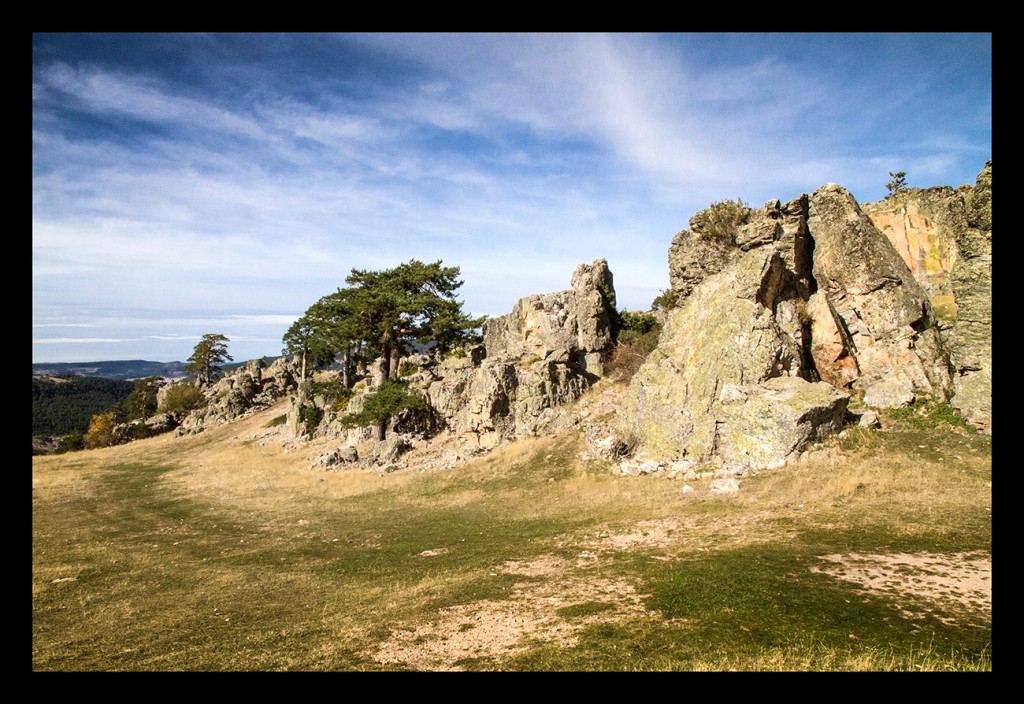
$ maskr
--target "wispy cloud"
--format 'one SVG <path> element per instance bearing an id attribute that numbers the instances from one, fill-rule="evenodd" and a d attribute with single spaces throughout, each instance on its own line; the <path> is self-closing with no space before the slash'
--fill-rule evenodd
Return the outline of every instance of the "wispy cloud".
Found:
<path id="1" fill-rule="evenodd" d="M 863 201 L 881 197 L 888 170 L 907 170 L 914 185 L 970 182 L 991 152 L 991 37 L 981 36 L 615 34 L 87 35 L 65 43 L 59 35 L 33 35 L 33 325 L 92 326 L 111 340 L 133 340 L 104 354 L 161 355 L 161 359 L 188 357 L 196 334 L 229 329 L 238 341 L 236 356 L 279 352 L 280 334 L 315 300 L 342 285 L 351 268 L 384 268 L 414 258 L 460 265 L 469 312 L 503 314 L 524 294 L 566 288 L 574 266 L 603 256 L 610 261 L 623 306 L 643 309 L 668 282 L 665 252 L 672 237 L 694 212 L 714 200 L 740 197 L 754 204 L 797 196 L 828 181 L 841 182 Z M 897 44 L 905 51 L 898 79 L 889 75 L 878 52 Z M 35 354 L 59 361 L 60 344 L 43 341 Z M 99 314 L 127 306 L 136 312 L 122 315 Z"/>

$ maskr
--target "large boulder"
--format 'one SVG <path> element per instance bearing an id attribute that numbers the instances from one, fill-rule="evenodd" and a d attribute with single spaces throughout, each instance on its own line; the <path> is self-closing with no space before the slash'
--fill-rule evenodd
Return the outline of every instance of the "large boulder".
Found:
<path id="1" fill-rule="evenodd" d="M 731 473 L 741 474 L 749 470 L 779 467 L 817 438 L 841 431 L 850 397 L 826 382 L 811 383 L 799 377 L 775 377 L 753 385 L 725 385 L 715 406 L 716 452 Z"/>
<path id="2" fill-rule="evenodd" d="M 702 281 L 669 315 L 658 345 L 631 380 L 617 420 L 619 433 L 641 453 L 660 460 L 684 459 L 703 463 L 716 455 L 718 438 L 717 408 L 722 390 L 729 386 L 752 387 L 779 376 L 798 376 L 805 374 L 803 341 L 794 337 L 788 316 L 776 316 L 777 311 L 785 312 L 802 286 L 799 275 L 786 266 L 789 243 L 775 243 L 737 254 L 732 265 Z"/>
<path id="3" fill-rule="evenodd" d="M 828 309 L 828 314 L 812 320 L 812 355 L 822 379 L 847 379 L 852 368 L 857 372 L 850 385 L 884 406 L 902 405 L 920 392 L 945 401 L 952 391 L 948 354 L 941 340 L 931 302 L 897 251 L 862 212 L 852 195 L 839 185 L 830 183 L 818 189 L 809 197 L 808 228 L 814 240 L 813 275 L 824 301 L 812 307 L 814 311 Z M 886 394 L 872 393 L 872 386 L 881 384 Z M 839 343 L 843 353 L 838 355 L 830 348 Z M 830 349 L 826 355 L 820 353 L 823 348 Z M 829 367 L 839 361 L 840 368 Z M 901 388 L 904 393 L 891 393 Z"/>
<path id="4" fill-rule="evenodd" d="M 659 461 L 724 462 L 736 472 L 779 465 L 814 439 L 840 429 L 852 391 L 860 392 L 867 405 L 881 408 L 905 406 L 923 392 L 943 401 L 952 393 L 949 358 L 929 298 L 891 242 L 865 216 L 850 193 L 836 184 L 827 184 L 811 195 L 751 210 L 738 202 L 719 202 L 691 218 L 690 229 L 676 235 L 669 250 L 670 277 L 678 306 L 669 312 L 657 346 L 632 379 L 619 413 L 617 432 L 638 454 Z"/>

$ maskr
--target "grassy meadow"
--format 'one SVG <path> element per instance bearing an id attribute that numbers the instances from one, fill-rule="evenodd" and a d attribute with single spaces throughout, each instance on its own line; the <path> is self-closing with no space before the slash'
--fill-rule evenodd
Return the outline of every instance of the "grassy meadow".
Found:
<path id="1" fill-rule="evenodd" d="M 369 469 L 312 470 L 312 459 L 333 447 L 324 441 L 288 443 L 283 426 L 273 424 L 286 407 L 280 406 L 189 438 L 157 437 L 111 448 L 32 458 L 32 670 L 50 671 L 991 671 L 991 441 L 938 410 L 918 409 L 887 415 L 882 430 L 852 428 L 785 467 L 741 476 L 737 492 L 714 493 L 710 481 L 614 476 L 608 462 L 584 459 L 579 433 L 523 440 L 446 468 L 430 464 L 387 473 Z"/>

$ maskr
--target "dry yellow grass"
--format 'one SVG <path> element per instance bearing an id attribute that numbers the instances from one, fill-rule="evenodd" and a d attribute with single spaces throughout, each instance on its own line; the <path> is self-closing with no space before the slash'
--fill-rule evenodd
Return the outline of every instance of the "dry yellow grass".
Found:
<path id="1" fill-rule="evenodd" d="M 668 616 L 652 606 L 690 566 L 707 566 L 714 588 L 742 601 L 750 585 L 727 586 L 715 564 L 749 552 L 753 561 L 738 568 L 772 585 L 780 568 L 791 574 L 775 588 L 791 590 L 793 573 L 814 576 L 808 565 L 821 565 L 818 577 L 903 605 L 896 579 L 933 581 L 948 593 L 958 573 L 924 575 L 910 558 L 927 554 L 932 566 L 967 542 L 977 574 L 984 578 L 985 536 L 990 534 L 991 456 L 982 443 L 946 430 L 929 441 L 920 433 L 851 433 L 778 470 L 745 475 L 736 494 L 713 494 L 707 480 L 688 483 L 659 476 L 615 477 L 608 463 L 584 458 L 584 442 L 575 430 L 553 438 L 529 438 L 451 465 L 428 464 L 385 473 L 375 468 L 310 469 L 317 456 L 335 447 L 330 441 L 294 442 L 281 427 L 264 427 L 285 409 L 279 406 L 195 436 L 150 438 L 127 446 L 33 459 L 33 661 L 35 669 L 479 669 L 568 667 L 628 669 L 759 670 L 985 669 L 985 662 L 914 649 L 921 657 L 870 642 L 805 641 L 782 629 L 778 645 L 727 655 L 745 634 L 707 631 L 706 618 Z M 951 619 L 946 628 L 990 628 L 991 612 L 973 601 L 963 624 L 947 593 L 936 595 L 936 615 L 922 617 L 920 602 L 906 605 L 913 618 Z M 832 535 L 848 535 L 870 548 L 877 540 L 935 544 L 934 550 L 837 549 Z M 721 641 L 710 660 L 686 645 L 688 637 Z M 889 553 L 907 555 L 896 572 L 884 570 Z M 809 595 L 811 615 L 837 607 Z M 885 576 L 884 590 L 874 591 L 864 573 Z M 586 398 L 580 402 L 596 414 L 607 413 L 602 404 Z M 593 649 L 606 649 L 605 660 L 591 660 Z M 792 562 L 782 556 L 791 545 L 799 550 Z M 731 607 L 714 617 L 729 622 Z M 429 447 L 411 456 L 431 458 Z M 774 619 L 771 608 L 756 618 Z"/>

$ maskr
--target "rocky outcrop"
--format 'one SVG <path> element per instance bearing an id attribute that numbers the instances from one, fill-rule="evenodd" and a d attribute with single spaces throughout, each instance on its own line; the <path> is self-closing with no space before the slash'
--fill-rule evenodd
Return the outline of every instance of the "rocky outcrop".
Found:
<path id="1" fill-rule="evenodd" d="M 283 357 L 275 360 L 268 368 L 261 359 L 250 360 L 233 372 L 224 376 L 215 382 L 203 388 L 203 394 L 207 401 L 204 407 L 188 414 L 182 421 L 176 432 L 180 435 L 199 433 L 208 428 L 241 418 L 273 404 L 296 390 L 297 369 L 294 362 Z"/>
<path id="2" fill-rule="evenodd" d="M 811 305 L 811 313 L 821 315 L 812 320 L 812 354 L 820 376 L 835 383 L 852 378 L 848 385 L 864 394 L 866 404 L 882 408 L 906 405 L 919 393 L 926 393 L 939 400 L 947 400 L 952 389 L 948 354 L 940 337 L 932 307 L 925 292 L 887 238 L 878 231 L 847 190 L 836 184 L 826 184 L 809 197 L 808 228 L 814 240 L 813 275 L 822 299 Z"/>
<path id="3" fill-rule="evenodd" d="M 578 266 L 572 276 L 570 289 L 547 294 L 536 294 L 520 299 L 509 314 L 485 321 L 482 342 L 461 355 L 440 359 L 428 354 L 411 356 L 404 361 L 417 370 L 403 378 L 410 389 L 423 395 L 428 402 L 426 410 L 404 413 L 392 419 L 384 435 L 384 442 L 366 453 L 367 460 L 390 466 L 418 440 L 446 432 L 453 436 L 460 450 L 467 453 L 490 449 L 506 439 L 536 435 L 560 420 L 554 410 L 579 398 L 604 372 L 604 362 L 613 342 L 609 310 L 614 306 L 614 280 L 605 260 L 601 259 Z M 340 416 L 358 411 L 365 398 L 376 389 L 372 376 L 356 385 L 356 394 L 343 409 L 334 409 L 328 400 L 313 396 L 311 384 L 301 384 L 288 412 L 288 424 L 292 434 L 336 439 L 344 446 L 354 446 L 371 438 L 368 429 L 345 427 Z M 318 420 L 315 428 L 307 427 L 310 418 Z"/>
<path id="4" fill-rule="evenodd" d="M 631 381 L 618 418 L 618 435 L 640 455 L 659 460 L 681 459 L 697 463 L 728 458 L 732 472 L 776 465 L 819 435 L 832 431 L 845 411 L 848 395 L 829 385 L 809 382 L 809 330 L 803 307 L 810 281 L 810 245 L 806 225 L 807 199 L 803 197 L 783 206 L 776 201 L 743 214 L 742 222 L 727 239 L 733 247 L 722 270 L 699 281 L 669 314 L 658 345 Z M 767 409 L 766 399 L 787 399 L 786 413 L 768 415 L 773 428 L 752 428 L 746 411 Z M 757 433 L 747 442 L 741 438 L 746 431 Z M 788 377 L 783 390 L 774 379 Z M 742 233 L 760 232 L 760 237 L 742 237 Z M 693 242 L 700 234 L 691 233 L 685 239 Z M 755 452 L 751 443 L 763 447 Z"/>
<path id="5" fill-rule="evenodd" d="M 590 264 L 580 264 L 572 275 L 570 290 L 524 297 L 515 304 L 511 313 L 485 321 L 482 346 L 472 350 L 468 356 L 444 361 L 432 370 L 422 390 L 448 430 L 461 437 L 470 449 L 491 447 L 505 439 L 538 434 L 553 417 L 552 409 L 578 399 L 587 388 L 604 374 L 604 361 L 613 341 L 609 308 L 614 305 L 614 280 L 605 260 L 599 259 Z"/>
<path id="6" fill-rule="evenodd" d="M 940 330 L 952 369 L 953 405 L 961 415 L 985 432 L 991 432 L 991 164 L 989 160 L 972 186 L 907 189 L 878 202 L 862 206 L 862 210 L 893 244 L 929 297 L 940 321 Z"/>
<path id="7" fill-rule="evenodd" d="M 991 160 L 979 174 L 974 188 L 965 195 L 967 226 L 956 238 L 959 255 L 952 273 L 952 286 L 957 305 L 957 321 L 949 333 L 951 358 L 955 371 L 954 382 L 955 395 L 951 403 L 962 415 L 983 431 L 991 433 L 992 393 L 992 230 Z"/>
<path id="8" fill-rule="evenodd" d="M 503 358 L 521 363 L 530 360 L 567 365 L 598 378 L 603 375 L 603 357 L 611 343 L 611 323 L 608 310 L 614 298 L 613 277 L 605 260 L 599 259 L 589 265 L 580 264 L 572 275 L 572 289 L 553 293 L 531 295 L 518 300 L 510 314 L 486 321 L 483 329 L 484 345 L 488 359 Z"/>
<path id="9" fill-rule="evenodd" d="M 670 279 L 678 307 L 669 311 L 658 345 L 632 379 L 618 417 L 616 433 L 603 441 L 611 448 L 631 447 L 636 457 L 654 464 L 720 462 L 733 473 L 779 465 L 817 438 L 841 428 L 852 393 L 870 408 L 893 408 L 907 405 L 920 396 L 953 401 L 965 416 L 983 417 L 984 399 L 990 399 L 991 334 L 990 315 L 991 189 L 928 189 L 920 194 L 922 206 L 902 205 L 903 242 L 930 242 L 920 230 L 935 223 L 956 236 L 957 250 L 934 259 L 917 257 L 926 272 L 947 267 L 958 310 L 956 346 L 943 336 L 927 292 L 893 244 L 861 210 L 849 191 L 835 184 L 827 184 L 809 196 L 752 210 L 737 202 L 719 202 L 691 218 L 690 228 L 676 235 L 669 249 Z M 967 194 L 961 219 L 954 201 L 956 194 Z M 964 304 L 975 313 L 959 324 Z M 990 165 L 978 181 L 990 184 Z M 937 277 L 932 291 L 943 290 Z"/>
<path id="10" fill-rule="evenodd" d="M 345 427 L 341 416 L 360 410 L 380 381 L 371 374 L 356 385 L 353 397 L 326 398 L 310 381 L 296 386 L 292 369 L 265 370 L 253 362 L 206 390 L 208 408 L 189 417 L 180 432 L 191 432 L 238 416 L 262 402 L 297 389 L 287 418 L 291 434 L 338 439 L 342 447 L 314 462 L 319 469 L 354 463 L 376 463 L 387 471 L 404 465 L 398 458 L 439 434 L 455 442 L 447 448 L 460 457 L 491 448 L 505 440 L 580 426 L 590 452 L 619 464 L 619 473 L 701 474 L 709 465 L 726 475 L 779 466 L 817 440 L 840 429 L 845 421 L 878 426 L 877 409 L 905 406 L 921 395 L 948 401 L 981 428 L 991 426 L 991 163 L 973 188 L 917 189 L 904 199 L 868 210 L 891 231 L 888 239 L 845 188 L 831 183 L 784 204 L 774 200 L 754 209 L 737 202 L 718 202 L 690 219 L 690 228 L 675 235 L 668 252 L 675 307 L 665 311 L 658 343 L 613 408 L 600 412 L 565 408 L 602 378 L 613 343 L 614 281 L 604 259 L 577 267 L 568 290 L 523 297 L 508 315 L 486 321 L 481 342 L 459 356 L 442 359 L 428 353 L 403 360 L 403 382 L 427 401 L 392 417 L 382 441 L 365 448 L 373 429 Z M 956 324 L 942 329 L 930 299 L 948 289 L 956 299 Z M 929 233 L 934 226 L 956 244 L 947 256 L 930 253 L 940 247 Z M 847 413 L 852 396 L 867 408 Z M 925 286 L 915 278 L 914 267 L 928 279 Z M 948 284 L 937 273 L 949 269 Z"/>

